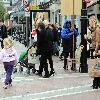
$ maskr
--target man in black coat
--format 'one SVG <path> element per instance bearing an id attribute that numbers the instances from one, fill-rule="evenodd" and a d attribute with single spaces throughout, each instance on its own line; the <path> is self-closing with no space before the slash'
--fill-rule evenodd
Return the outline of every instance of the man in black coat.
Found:
<path id="1" fill-rule="evenodd" d="M 3 41 L 6 37 L 7 39 L 7 29 L 2 20 L 0 18 L 0 39 L 2 49 L 3 47 Z"/>
<path id="2" fill-rule="evenodd" d="M 51 72 L 49 75 L 48 67 L 47 58 L 49 60 L 49 64 L 50 64 L 51 71 L 54 71 L 53 66 L 52 56 L 53 48 L 53 38 L 51 33 L 49 29 L 45 29 L 45 25 L 43 23 L 39 23 L 38 25 L 38 29 L 39 31 L 37 35 L 37 52 L 40 56 L 41 54 L 40 63 L 39 70 L 38 74 L 41 76 L 43 71 L 43 67 L 45 72 L 44 78 L 48 78 L 51 74 Z"/>

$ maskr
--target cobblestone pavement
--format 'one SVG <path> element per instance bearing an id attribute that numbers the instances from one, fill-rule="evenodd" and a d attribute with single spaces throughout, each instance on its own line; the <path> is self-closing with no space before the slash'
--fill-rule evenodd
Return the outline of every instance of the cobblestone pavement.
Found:
<path id="1" fill-rule="evenodd" d="M 50 77 L 51 78 L 43 78 L 31 73 L 31 75 L 27 75 L 25 72 L 25 68 L 23 73 L 19 73 L 13 74 L 12 79 L 13 77 L 13 86 L 9 88 L 6 90 L 2 88 L 4 83 L 3 84 L 5 77 L 4 73 L 3 68 L 0 68 L 0 100 L 85 100 L 83 99 L 87 100 L 91 99 L 92 100 L 100 100 L 100 90 L 98 89 L 99 90 L 92 89 L 91 84 L 92 86 L 92 80 L 88 75 L 88 73 L 79 73 L 78 71 L 76 72 L 64 71 L 63 68 L 63 61 L 60 61 L 59 58 L 58 58 L 54 56 L 53 58 L 54 62 L 54 66 L 56 74 L 55 75 Z M 15 48 L 17 49 L 18 53 L 19 55 L 20 53 L 20 52 L 26 49 L 25 47 L 17 42 Z M 96 60 L 92 59 L 88 59 L 88 63 L 89 67 L 93 66 Z M 39 64 L 36 64 L 36 68 L 38 69 Z M 80 64 L 76 65 L 79 66 L 79 65 Z"/>

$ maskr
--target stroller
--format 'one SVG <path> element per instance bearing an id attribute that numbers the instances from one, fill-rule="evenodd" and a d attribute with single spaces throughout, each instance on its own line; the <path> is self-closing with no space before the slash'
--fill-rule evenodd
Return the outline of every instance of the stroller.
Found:
<path id="1" fill-rule="evenodd" d="M 35 64 L 37 63 L 36 58 L 36 43 L 32 43 L 34 44 L 32 45 L 28 48 L 29 49 L 20 53 L 22 54 L 20 54 L 18 63 L 16 64 L 14 68 L 13 73 L 16 73 L 18 70 L 17 66 L 19 66 L 19 71 L 20 73 L 24 71 L 23 70 L 24 67 L 27 68 L 26 73 L 29 74 L 30 74 L 30 70 L 32 70 L 32 73 L 34 73 L 38 71 L 38 70 L 35 69 Z"/>

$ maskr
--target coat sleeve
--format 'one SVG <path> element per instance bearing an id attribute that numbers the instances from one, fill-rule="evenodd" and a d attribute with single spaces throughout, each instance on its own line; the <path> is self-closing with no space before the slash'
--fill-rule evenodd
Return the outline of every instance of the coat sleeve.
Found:
<path id="1" fill-rule="evenodd" d="M 96 33 L 96 46 L 95 50 L 98 51 L 98 50 L 100 47 L 99 48 L 100 44 L 100 28 L 98 26 Z"/>
<path id="2" fill-rule="evenodd" d="M 74 30 L 76 38 L 79 34 L 77 30 L 75 28 Z"/>
<path id="3" fill-rule="evenodd" d="M 62 29 L 61 36 L 63 39 L 69 39 L 73 33 L 71 32 L 72 33 L 67 32 L 67 30 L 66 29 Z"/>

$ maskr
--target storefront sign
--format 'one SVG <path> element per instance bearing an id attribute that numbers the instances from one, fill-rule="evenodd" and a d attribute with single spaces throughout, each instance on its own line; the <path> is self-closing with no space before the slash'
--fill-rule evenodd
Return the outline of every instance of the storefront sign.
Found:
<path id="1" fill-rule="evenodd" d="M 33 10 L 39 10 L 39 6 L 31 6 L 30 9 Z"/>

